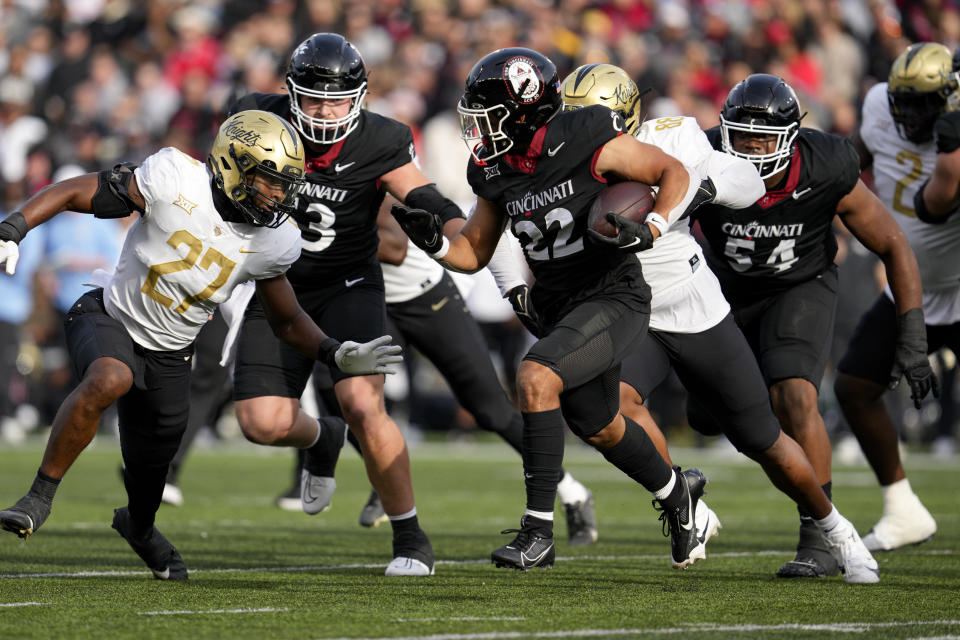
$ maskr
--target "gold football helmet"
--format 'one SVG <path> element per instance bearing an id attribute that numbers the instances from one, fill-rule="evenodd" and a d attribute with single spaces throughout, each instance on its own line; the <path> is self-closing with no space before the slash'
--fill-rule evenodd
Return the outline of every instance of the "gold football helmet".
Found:
<path id="1" fill-rule="evenodd" d="M 568 75 L 562 82 L 561 91 L 565 111 L 573 110 L 592 105 L 603 105 L 620 114 L 626 125 L 626 129 L 631 135 L 635 135 L 641 125 L 640 92 L 636 84 L 623 69 L 608 63 L 593 63 L 580 66 Z"/>
<path id="2" fill-rule="evenodd" d="M 894 61 L 888 77 L 888 99 L 890 111 L 902 138 L 920 145 L 933 140 L 933 126 L 938 116 L 949 107 L 953 108 L 956 101 L 950 99 L 960 86 L 957 73 L 953 71 L 952 54 L 948 48 L 940 44 L 927 42 L 914 44 L 909 47 Z"/>
<path id="3" fill-rule="evenodd" d="M 281 117 L 269 112 L 257 110 L 246 110 L 233 115 L 222 123 L 207 160 L 216 184 L 250 223 L 258 226 L 277 227 L 293 212 L 296 195 L 305 175 L 305 153 L 303 144 L 293 126 Z"/>

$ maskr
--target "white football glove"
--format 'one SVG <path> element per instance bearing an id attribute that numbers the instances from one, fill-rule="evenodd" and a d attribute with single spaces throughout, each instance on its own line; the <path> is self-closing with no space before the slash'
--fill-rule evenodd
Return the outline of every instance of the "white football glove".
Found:
<path id="1" fill-rule="evenodd" d="M 387 374 L 396 373 L 388 365 L 402 362 L 401 346 L 391 344 L 392 336 L 386 335 L 366 343 L 358 343 L 351 341 L 343 342 L 336 352 L 334 357 L 337 367 L 345 373 L 367 375 L 380 373 Z"/>
<path id="2" fill-rule="evenodd" d="M 19 256 L 19 251 L 17 243 L 10 240 L 6 241 L 0 241 L 0 265 L 6 264 L 6 273 L 11 276 L 14 275 Z"/>

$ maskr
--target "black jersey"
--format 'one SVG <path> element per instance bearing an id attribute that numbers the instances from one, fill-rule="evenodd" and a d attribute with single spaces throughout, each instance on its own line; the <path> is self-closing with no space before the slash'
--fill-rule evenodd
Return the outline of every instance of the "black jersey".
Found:
<path id="1" fill-rule="evenodd" d="M 412 133 L 406 125 L 371 112 L 361 111 L 358 127 L 343 140 L 329 147 L 319 156 L 311 155 L 310 146 L 306 147 L 306 181 L 298 197 L 296 209 L 323 217 L 320 222 L 301 223 L 302 255 L 286 274 L 295 288 L 323 286 L 346 271 L 376 260 L 378 241 L 376 219 L 386 191 L 380 180 L 381 176 L 413 161 L 415 156 Z M 281 94 L 249 94 L 233 105 L 230 114 L 247 109 L 261 109 L 291 120 L 289 96 Z"/>
<path id="2" fill-rule="evenodd" d="M 590 241 L 586 235 L 588 213 L 593 200 L 606 186 L 606 180 L 594 172 L 598 150 L 611 139 L 622 133 L 622 119 L 604 106 L 592 106 L 571 112 L 562 112 L 536 133 L 525 156 L 505 154 L 486 163 L 471 162 L 466 170 L 469 184 L 478 196 L 496 204 L 509 219 L 512 231 L 519 240 L 538 287 L 557 292 L 572 291 L 597 280 L 601 275 L 632 255 L 620 253 Z"/>
<path id="3" fill-rule="evenodd" d="M 831 226 L 839 201 L 856 187 L 860 172 L 858 156 L 851 143 L 844 138 L 805 128 L 797 136 L 789 166 L 782 182 L 749 207 L 738 210 L 716 205 L 704 205 L 695 214 L 708 245 L 706 253 L 709 265 L 720 280 L 725 296 L 733 303 L 742 303 L 774 295 L 817 276 L 833 262 L 838 247 Z M 705 132 L 715 149 L 721 149 L 721 128 L 715 127 Z"/>

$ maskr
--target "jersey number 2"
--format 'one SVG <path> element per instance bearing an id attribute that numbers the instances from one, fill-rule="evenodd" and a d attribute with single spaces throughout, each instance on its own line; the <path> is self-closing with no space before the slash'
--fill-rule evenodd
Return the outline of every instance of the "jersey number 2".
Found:
<path id="1" fill-rule="evenodd" d="M 528 258 L 532 260 L 546 260 L 559 258 L 573 254 L 583 250 L 584 244 L 582 237 L 571 243 L 569 242 L 574 226 L 574 219 L 572 214 L 567 208 L 556 208 L 547 213 L 545 217 L 546 231 L 550 231 L 552 227 L 559 226 L 554 241 L 551 246 L 545 246 L 539 249 L 532 248 L 543 243 L 544 233 L 532 221 L 522 220 L 514 224 L 514 231 L 516 235 L 523 233 L 529 237 L 529 241 L 526 246 L 532 246 L 527 252 Z"/>
<path id="2" fill-rule="evenodd" d="M 147 277 L 141 288 L 143 293 L 163 306 L 170 308 L 175 301 L 156 290 L 156 284 L 161 276 L 189 269 L 199 262 L 201 269 L 207 269 L 215 263 L 220 267 L 218 275 L 208 286 L 198 293 L 189 295 L 172 310 L 178 313 L 184 313 L 195 303 L 209 298 L 226 283 L 237 263 L 211 247 L 200 257 L 203 250 L 203 242 L 185 230 L 180 230 L 173 233 L 166 243 L 175 249 L 184 243 L 190 248 L 187 256 L 183 259 L 150 266 Z"/>

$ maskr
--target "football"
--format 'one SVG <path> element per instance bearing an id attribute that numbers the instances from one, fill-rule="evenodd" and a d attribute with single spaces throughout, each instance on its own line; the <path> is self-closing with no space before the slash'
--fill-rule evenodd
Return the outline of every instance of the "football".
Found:
<path id="1" fill-rule="evenodd" d="M 621 182 L 607 188 L 596 197 L 591 207 L 588 218 L 588 226 L 602 235 L 609 237 L 614 237 L 618 234 L 616 228 L 606 220 L 606 213 L 611 212 L 616 213 L 632 221 L 641 222 L 653 207 L 655 202 L 655 196 L 653 190 L 649 185 L 638 182 Z"/>

